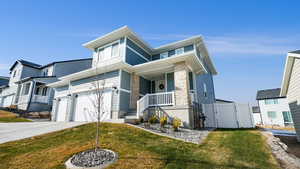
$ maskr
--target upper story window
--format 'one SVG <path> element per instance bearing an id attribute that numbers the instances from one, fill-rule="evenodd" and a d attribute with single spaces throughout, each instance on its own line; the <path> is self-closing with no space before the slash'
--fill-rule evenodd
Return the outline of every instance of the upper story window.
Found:
<path id="1" fill-rule="evenodd" d="M 43 76 L 47 76 L 48 74 L 49 69 L 48 71 L 48 69 L 44 69 L 43 72 Z"/>
<path id="2" fill-rule="evenodd" d="M 175 50 L 175 54 L 178 55 L 184 53 L 184 48 L 179 48 Z"/>
<path id="3" fill-rule="evenodd" d="M 16 77 L 17 70 L 16 70 L 14 71 L 13 72 L 13 77 Z"/>
<path id="4" fill-rule="evenodd" d="M 160 59 L 167 58 L 168 56 L 168 52 L 165 52 L 160 54 Z"/>
<path id="5" fill-rule="evenodd" d="M 204 92 L 204 97 L 207 97 L 207 86 L 204 82 L 203 84 Z"/>
<path id="6" fill-rule="evenodd" d="M 266 99 L 265 102 L 266 105 L 273 104 L 278 104 L 278 99 Z"/>
<path id="7" fill-rule="evenodd" d="M 119 42 L 115 43 L 114 43 L 104 47 L 98 49 L 97 61 L 106 60 L 113 57 L 117 57 L 119 54 Z"/>

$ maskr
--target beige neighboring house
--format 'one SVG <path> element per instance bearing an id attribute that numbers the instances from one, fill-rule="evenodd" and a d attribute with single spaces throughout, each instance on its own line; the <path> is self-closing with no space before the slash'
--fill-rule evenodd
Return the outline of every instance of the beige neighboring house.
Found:
<path id="1" fill-rule="evenodd" d="M 296 130 L 298 141 L 300 141 L 300 50 L 296 50 L 298 51 L 293 51 L 288 53 L 287 56 L 284 73 L 283 78 L 282 86 L 280 95 L 283 96 L 287 96 L 288 102 L 291 112 L 294 123 L 295 128 Z"/>

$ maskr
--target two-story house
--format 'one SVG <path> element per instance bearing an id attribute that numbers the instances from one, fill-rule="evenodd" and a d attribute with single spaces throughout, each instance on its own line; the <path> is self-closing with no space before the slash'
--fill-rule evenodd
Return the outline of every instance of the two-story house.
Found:
<path id="1" fill-rule="evenodd" d="M 260 116 L 261 122 L 263 125 L 267 125 L 288 126 L 292 126 L 293 124 L 292 118 L 287 99 L 285 96 L 280 96 L 280 93 L 281 89 L 279 88 L 275 88 L 277 89 L 272 89 L 260 90 L 257 92 L 257 96 L 256 98 L 258 102 L 260 112 Z"/>
<path id="2" fill-rule="evenodd" d="M 192 103 L 214 103 L 215 101 L 213 78 L 217 73 L 201 36 L 196 36 L 183 40 L 161 46 L 157 48 L 153 48 L 126 26 L 121 28 L 82 45 L 93 52 L 93 64 L 92 68 L 59 78 L 60 81 L 47 85 L 55 89 L 55 100 L 53 105 L 52 114 L 53 120 L 58 121 L 96 121 L 96 116 L 94 103 L 95 93 L 95 88 L 92 82 L 101 81 L 103 88 L 102 111 L 101 120 L 138 118 L 145 112 L 151 112 L 155 111 L 157 107 L 166 113 L 171 117 L 176 117 L 180 118 L 185 126 L 190 127 L 194 127 L 195 115 L 192 109 Z"/>
<path id="3" fill-rule="evenodd" d="M 10 76 L 8 85 L 2 87 L 2 91 L 0 95 L 1 100 L 0 107 L 8 107 L 12 105 L 16 105 L 18 109 L 30 111 L 47 111 L 51 110 L 52 106 L 52 102 L 54 93 L 53 89 L 47 87 L 46 84 L 54 82 L 58 80 L 57 78 L 89 68 L 91 67 L 92 59 L 88 58 L 89 59 L 83 59 L 71 60 L 55 62 L 45 65 L 41 65 L 33 63 L 28 61 L 22 60 L 18 60 L 11 66 L 10 71 Z"/>

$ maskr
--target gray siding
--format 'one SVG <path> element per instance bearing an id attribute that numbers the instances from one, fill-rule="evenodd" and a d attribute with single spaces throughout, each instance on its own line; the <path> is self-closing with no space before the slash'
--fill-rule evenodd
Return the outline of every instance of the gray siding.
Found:
<path id="1" fill-rule="evenodd" d="M 131 87 L 131 77 L 130 73 L 127 72 L 122 70 L 121 73 L 122 74 L 121 77 L 121 83 L 120 81 L 121 85 L 120 83 L 122 89 L 131 90 L 130 85 Z"/>
<path id="2" fill-rule="evenodd" d="M 289 103 L 289 105 L 291 113 L 293 119 L 294 125 L 297 135 L 298 141 L 300 141 L 300 106 L 296 100 L 295 102 Z"/>
<path id="3" fill-rule="evenodd" d="M 195 76 L 196 80 L 196 86 L 198 99 L 199 103 L 206 104 L 214 103 L 215 101 L 215 95 L 213 79 L 212 75 L 208 73 L 208 74 L 197 75 Z M 204 83 L 206 84 L 207 91 L 207 95 L 205 98 L 204 91 Z"/>
<path id="4" fill-rule="evenodd" d="M 120 111 L 128 112 L 129 111 L 130 101 L 130 93 L 122 91 L 119 92 L 120 96 L 120 101 L 119 108 L 120 106 Z"/>
<path id="5" fill-rule="evenodd" d="M 102 80 L 110 78 L 114 78 L 118 76 L 119 76 L 119 70 L 114 70 L 116 71 L 113 71 L 101 74 L 94 76 L 89 77 L 78 80 L 72 81 L 71 84 L 73 86 L 75 86 L 83 84 L 92 82 L 98 80 Z"/>
<path id="6" fill-rule="evenodd" d="M 61 91 L 65 91 L 69 89 L 69 86 L 67 85 L 65 86 L 63 86 L 55 88 L 56 91 L 60 92 Z"/>
<path id="7" fill-rule="evenodd" d="M 91 68 L 92 64 L 92 60 L 91 59 L 89 60 L 81 60 L 72 62 L 68 62 L 56 63 L 54 66 L 54 70 L 53 75 L 59 78 L 60 77 L 74 73 L 90 68 Z"/>
<path id="8" fill-rule="evenodd" d="M 21 71 L 22 71 L 21 75 L 21 79 L 28 77 L 39 76 L 40 76 L 40 70 L 38 69 L 33 68 L 29 67 L 23 65 L 23 67 Z"/>
<path id="9" fill-rule="evenodd" d="M 140 93 L 144 95 L 148 93 L 150 93 L 150 88 L 151 90 L 150 86 L 151 82 L 149 80 L 145 79 L 142 77 L 140 77 Z"/>

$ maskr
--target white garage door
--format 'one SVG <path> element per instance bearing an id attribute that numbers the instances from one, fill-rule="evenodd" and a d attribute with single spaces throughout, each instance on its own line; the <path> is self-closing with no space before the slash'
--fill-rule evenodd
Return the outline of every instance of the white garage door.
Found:
<path id="1" fill-rule="evenodd" d="M 68 100 L 67 97 L 63 97 L 59 99 L 61 100 L 59 101 L 58 101 L 56 117 L 56 121 L 66 121 L 66 117 L 67 111 Z"/>
<path id="2" fill-rule="evenodd" d="M 95 106 L 97 102 L 96 101 L 96 95 L 93 93 L 81 93 L 83 94 L 78 94 L 78 96 L 75 100 L 75 104 L 73 120 L 76 121 L 97 121 L 97 117 L 96 108 Z M 111 104 L 112 98 L 111 91 L 107 91 L 109 92 L 104 92 L 101 99 L 102 100 L 101 109 L 101 121 L 112 118 L 111 117 Z"/>
<path id="3" fill-rule="evenodd" d="M 3 99 L 3 107 L 8 107 L 12 105 L 13 95 L 9 95 L 11 96 L 5 96 Z"/>

